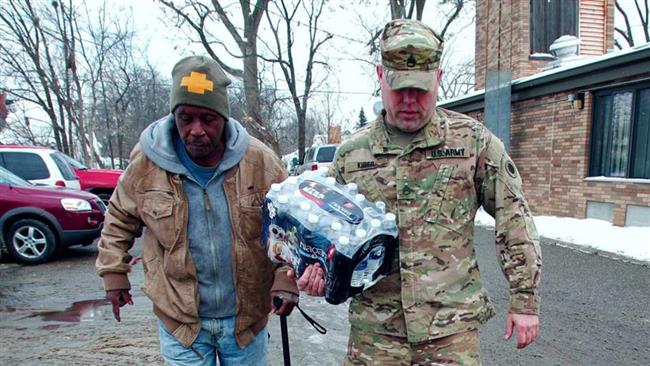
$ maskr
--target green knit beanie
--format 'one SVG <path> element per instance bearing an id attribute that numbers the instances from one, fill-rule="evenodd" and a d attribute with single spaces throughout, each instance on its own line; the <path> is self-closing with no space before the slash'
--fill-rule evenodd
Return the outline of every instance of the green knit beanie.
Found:
<path id="1" fill-rule="evenodd" d="M 172 86 L 170 96 L 170 111 L 173 113 L 177 106 L 183 104 L 207 108 L 217 112 L 228 120 L 230 113 L 227 91 L 226 87 L 232 82 L 215 60 L 208 57 L 202 56 L 189 56 L 180 60 L 174 67 L 172 71 Z"/>

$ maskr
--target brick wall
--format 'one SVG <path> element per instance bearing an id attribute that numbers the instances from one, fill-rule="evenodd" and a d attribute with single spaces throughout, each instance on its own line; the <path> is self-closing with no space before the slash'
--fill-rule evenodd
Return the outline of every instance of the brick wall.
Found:
<path id="1" fill-rule="evenodd" d="M 485 89 L 485 79 L 487 72 L 495 70 L 511 70 L 513 80 L 540 72 L 549 63 L 545 61 L 533 60 L 529 58 L 530 52 L 530 0 L 477 0 L 476 11 L 475 70 L 475 90 Z M 581 0 L 579 4 L 579 11 L 580 17 L 578 34 L 585 36 L 585 43 L 583 54 L 595 56 L 605 54 L 608 49 L 612 49 L 614 44 L 614 6 L 615 0 Z"/>
<path id="2" fill-rule="evenodd" d="M 590 92 L 585 93 L 584 109 L 575 108 L 568 100 L 568 95 L 576 91 L 571 91 L 517 102 L 512 105 L 511 120 L 511 155 L 521 174 L 525 193 L 534 214 L 581 218 L 586 218 L 587 201 L 609 202 L 614 204 L 614 225 L 624 226 L 625 222 L 626 204 L 650 206 L 650 185 L 641 183 L 615 182 L 596 182 L 583 180 L 588 176 L 592 110 L 592 96 Z M 475 111 L 467 114 L 482 121 L 483 111 Z M 650 76 L 648 74 L 637 78 Z"/>

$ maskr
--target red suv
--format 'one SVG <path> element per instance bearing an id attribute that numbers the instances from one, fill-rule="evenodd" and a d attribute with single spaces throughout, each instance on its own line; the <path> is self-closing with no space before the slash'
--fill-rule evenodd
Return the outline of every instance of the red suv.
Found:
<path id="1" fill-rule="evenodd" d="M 100 235 L 103 224 L 105 207 L 101 199 L 91 193 L 65 188 L 36 186 L 0 167 L 0 242 L 12 257 L 21 262 L 35 264 L 47 261 L 57 249 L 75 245 L 89 245 Z"/>
<path id="2" fill-rule="evenodd" d="M 113 192 L 123 171 L 115 169 L 90 169 L 83 164 L 69 156 L 63 153 L 59 153 L 62 158 L 71 166 L 79 179 L 80 189 L 90 192 L 100 197 L 106 206 L 107 206 Z"/>

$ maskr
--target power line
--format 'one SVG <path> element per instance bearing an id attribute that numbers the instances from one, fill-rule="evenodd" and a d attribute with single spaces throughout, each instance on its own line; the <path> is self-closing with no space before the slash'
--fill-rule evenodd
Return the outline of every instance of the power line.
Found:
<path id="1" fill-rule="evenodd" d="M 329 35 L 332 35 L 339 38 L 358 43 L 362 44 L 367 45 L 368 41 L 364 41 L 345 36 L 329 31 L 318 28 L 316 28 L 316 31 L 324 32 Z M 280 17 L 284 17 L 284 16 L 275 12 L 270 10 L 267 5 L 267 7 L 266 11 L 270 13 Z M 305 28 L 311 29 L 309 26 L 299 21 L 295 22 L 298 26 L 307 27 Z M 260 9 L 257 5 L 253 4 L 253 5 L 256 9 Z"/>
<path id="2" fill-rule="evenodd" d="M 310 94 L 314 93 L 315 94 L 342 94 L 357 95 L 361 95 L 374 96 L 373 92 L 351 91 L 347 91 L 325 90 L 310 90 Z M 290 89 L 275 88 L 269 87 L 262 87 L 261 90 L 268 90 L 286 92 L 290 92 Z M 234 85 L 232 84 L 227 87 L 233 89 L 244 90 L 244 87 L 240 85 Z"/>

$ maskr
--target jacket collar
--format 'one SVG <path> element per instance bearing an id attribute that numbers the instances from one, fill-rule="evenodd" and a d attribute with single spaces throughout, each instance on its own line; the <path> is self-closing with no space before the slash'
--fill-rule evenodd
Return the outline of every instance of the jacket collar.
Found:
<path id="1" fill-rule="evenodd" d="M 391 143 L 384 125 L 385 121 L 385 110 L 379 115 L 370 128 L 370 148 L 373 155 L 390 154 L 407 154 L 418 148 L 427 148 L 437 146 L 444 142 L 447 132 L 448 125 L 447 120 L 447 116 L 436 109 L 430 120 L 425 125 L 416 136 L 409 146 L 407 146 L 404 150 L 400 147 Z"/>

